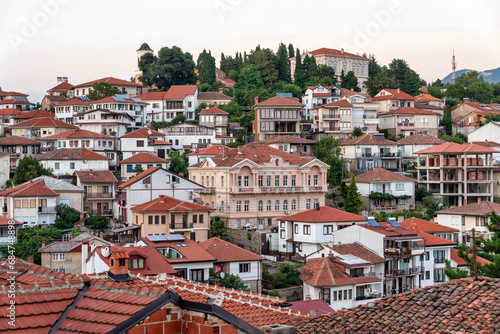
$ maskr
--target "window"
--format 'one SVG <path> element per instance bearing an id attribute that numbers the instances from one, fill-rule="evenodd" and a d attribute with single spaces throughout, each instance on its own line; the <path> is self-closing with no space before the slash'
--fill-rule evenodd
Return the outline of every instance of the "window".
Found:
<path id="1" fill-rule="evenodd" d="M 311 199 L 306 199 L 306 210 L 307 210 L 311 209 Z"/>
<path id="2" fill-rule="evenodd" d="M 348 299 L 352 299 L 352 289 L 349 289 L 348 292 Z"/>
<path id="3" fill-rule="evenodd" d="M 249 200 L 245 200 L 244 205 L 244 211 L 247 212 L 249 211 Z"/>
<path id="4" fill-rule="evenodd" d="M 281 221 L 283 222 L 280 222 L 280 228 L 285 228 L 285 222 Z"/>
<path id="5" fill-rule="evenodd" d="M 201 185 L 204 186 L 204 176 L 202 176 L 201 179 Z"/>
<path id="6" fill-rule="evenodd" d="M 55 163 L 55 168 L 56 170 L 60 169 L 60 163 L 56 162 L 58 163 Z"/>
<path id="7" fill-rule="evenodd" d="M 239 212 L 241 212 L 241 201 L 237 201 L 236 207 L 236 211 Z"/>
<path id="8" fill-rule="evenodd" d="M 426 271 L 425 274 L 425 279 L 428 280 L 430 279 L 430 271 Z"/>
<path id="9" fill-rule="evenodd" d="M 313 201 L 313 206 L 315 209 L 318 205 L 318 200 L 316 197 Z"/>
<path id="10" fill-rule="evenodd" d="M 249 176 L 247 175 L 248 176 L 244 176 L 244 180 L 243 185 L 244 183 L 244 187 L 249 187 Z"/>
<path id="11" fill-rule="evenodd" d="M 153 223 L 153 216 L 148 216 L 148 224 L 152 225 Z"/>
<path id="12" fill-rule="evenodd" d="M 434 272 L 434 282 L 436 283 L 445 282 L 445 280 L 444 269 L 435 269 Z"/>
<path id="13" fill-rule="evenodd" d="M 337 291 L 333 291 L 333 301 L 337 301 Z"/>
<path id="14" fill-rule="evenodd" d="M 306 235 L 310 235 L 311 233 L 311 229 L 310 225 L 304 225 L 303 228 L 303 234 Z"/>
<path id="15" fill-rule="evenodd" d="M 288 186 L 288 177 L 289 176 L 285 175 L 283 177 L 283 185 L 284 187 Z"/>
<path id="16" fill-rule="evenodd" d="M 280 182 L 280 177 L 279 175 L 275 175 L 275 187 L 278 187 Z"/>
<path id="17" fill-rule="evenodd" d="M 241 187 L 242 185 L 242 177 L 240 176 L 238 176 L 238 187 Z"/>
<path id="18" fill-rule="evenodd" d="M 212 187 L 215 187 L 214 176 L 212 176 L 211 179 L 211 183 Z"/>
<path id="19" fill-rule="evenodd" d="M 396 184 L 396 191 L 404 191 L 404 183 L 400 183 L 402 184 Z"/>
<path id="20" fill-rule="evenodd" d="M 291 178 L 291 186 L 296 186 L 296 175 L 292 175 Z"/>
<path id="21" fill-rule="evenodd" d="M 291 210 L 296 210 L 296 201 L 294 198 L 291 203 Z"/>
<path id="22" fill-rule="evenodd" d="M 433 251 L 434 263 L 444 263 L 445 259 L 445 250 L 435 250 L 437 251 Z"/>
<path id="23" fill-rule="evenodd" d="M 103 194 L 108 194 L 109 192 L 109 186 L 102 186 L 101 189 Z"/>
<path id="24" fill-rule="evenodd" d="M 326 235 L 331 235 L 333 231 L 333 225 L 324 225 L 323 228 L 323 234 Z"/>
<path id="25" fill-rule="evenodd" d="M 263 187 L 263 177 L 264 176 L 260 175 L 258 177 L 258 185 L 259 187 Z"/>
<path id="26" fill-rule="evenodd" d="M 259 200 L 258 205 L 258 211 L 263 211 L 263 201 L 261 200 Z"/>
<path id="27" fill-rule="evenodd" d="M 129 259 L 129 268 L 136 269 L 140 268 L 144 268 L 144 259 Z"/>
<path id="28" fill-rule="evenodd" d="M 250 264 L 248 263 L 240 263 L 239 266 L 239 272 L 242 273 L 249 273 L 250 271 Z"/>
<path id="29" fill-rule="evenodd" d="M 398 199 L 397 202 L 398 205 L 404 205 L 405 203 L 405 199 Z"/>
<path id="30" fill-rule="evenodd" d="M 342 291 L 338 291 L 338 300 L 341 301 L 342 299 Z"/>
<path id="31" fill-rule="evenodd" d="M 199 215 L 199 219 L 198 219 L 200 224 L 203 224 L 204 222 L 204 216 L 205 215 L 201 214 Z"/>
<path id="32" fill-rule="evenodd" d="M 203 281 L 204 279 L 204 270 L 202 269 L 194 269 L 196 270 L 191 270 L 191 275 L 190 279 L 194 281 Z"/>
<path id="33" fill-rule="evenodd" d="M 294 234 L 298 234 L 299 228 L 298 224 L 295 224 L 294 227 Z"/>
<path id="34" fill-rule="evenodd" d="M 133 165 L 127 165 L 127 173 L 132 173 L 133 169 Z"/>
<path id="35" fill-rule="evenodd" d="M 75 163 L 74 162 L 70 162 L 70 169 L 75 169 Z"/>
<path id="36" fill-rule="evenodd" d="M 280 202 L 281 201 L 277 200 L 275 202 L 275 211 L 279 211 L 280 206 Z"/>
<path id="37" fill-rule="evenodd" d="M 318 185 L 318 175 L 313 175 L 313 185 L 316 186 Z"/>
<path id="38" fill-rule="evenodd" d="M 145 178 L 142 180 L 143 185 L 144 184 L 151 184 L 151 177 L 149 176 Z"/>
<path id="39" fill-rule="evenodd" d="M 428 261 L 429 261 L 430 257 L 430 254 L 428 250 L 426 253 L 425 251 L 425 260 Z"/>
<path id="40" fill-rule="evenodd" d="M 319 300 L 320 299 L 327 304 L 331 304 L 330 295 L 330 288 L 324 288 L 320 290 Z"/>
<path id="41" fill-rule="evenodd" d="M 288 200 L 284 200 L 283 203 L 283 210 L 288 210 Z"/>
<path id="42" fill-rule="evenodd" d="M 224 187 L 224 176 L 221 176 L 221 187 Z"/>
<path id="43" fill-rule="evenodd" d="M 166 217 L 167 216 L 163 215 L 161 217 L 161 224 L 166 224 Z"/>
<path id="44" fill-rule="evenodd" d="M 266 178 L 266 186 L 269 187 L 271 186 L 271 177 L 269 174 Z"/>
<path id="45" fill-rule="evenodd" d="M 281 230 L 280 233 L 280 237 L 281 239 L 285 239 L 285 230 Z"/>
<path id="46" fill-rule="evenodd" d="M 267 204 L 266 207 L 267 211 L 271 211 L 271 202 L 269 199 L 266 204 Z"/>
<path id="47" fill-rule="evenodd" d="M 53 253 L 52 256 L 52 260 L 55 261 L 65 261 L 65 253 Z"/>
<path id="48" fill-rule="evenodd" d="M 159 215 L 155 215 L 155 224 L 159 224 L 160 222 L 160 216 Z"/>
<path id="49" fill-rule="evenodd" d="M 144 147 L 144 140 L 137 140 L 136 142 L 136 146 L 139 147 Z"/>

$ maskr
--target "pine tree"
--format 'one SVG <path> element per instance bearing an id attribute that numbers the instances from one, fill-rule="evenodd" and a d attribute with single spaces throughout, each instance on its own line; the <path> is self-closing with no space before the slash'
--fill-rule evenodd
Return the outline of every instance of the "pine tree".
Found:
<path id="1" fill-rule="evenodd" d="M 365 203 L 361 200 L 361 196 L 356 185 L 354 175 L 351 177 L 351 181 L 347 189 L 347 194 L 344 203 L 344 210 L 348 212 L 355 213 L 359 213 L 359 208 Z"/>
<path id="2" fill-rule="evenodd" d="M 294 48 L 292 44 L 290 43 L 288 46 L 288 56 L 289 58 L 293 58 L 295 55 Z"/>
<path id="3" fill-rule="evenodd" d="M 276 57 L 276 66 L 278 71 L 279 77 L 278 75 L 279 80 L 286 81 L 284 82 L 290 83 L 290 69 L 288 56 L 287 51 L 285 44 L 281 43 L 280 43 Z"/>
<path id="4" fill-rule="evenodd" d="M 198 74 L 198 78 L 201 84 L 207 83 L 211 85 L 215 83 L 215 58 L 212 56 L 210 51 L 203 50 L 203 51 L 199 56 L 197 61 L 198 65 L 197 64 Z"/>
<path id="5" fill-rule="evenodd" d="M 296 62 L 294 74 L 294 84 L 302 88 L 304 87 L 306 81 L 305 74 L 302 67 L 301 58 L 299 49 L 297 49 L 296 52 Z"/>

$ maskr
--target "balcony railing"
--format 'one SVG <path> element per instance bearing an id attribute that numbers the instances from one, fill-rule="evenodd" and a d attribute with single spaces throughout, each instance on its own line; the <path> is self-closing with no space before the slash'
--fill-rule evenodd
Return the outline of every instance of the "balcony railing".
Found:
<path id="1" fill-rule="evenodd" d="M 170 229 L 173 230 L 188 229 L 193 228 L 193 222 L 189 223 L 185 222 L 187 223 L 170 223 Z"/>
<path id="2" fill-rule="evenodd" d="M 445 259 L 443 258 L 434 258 L 434 263 L 436 264 L 440 264 L 445 263 Z"/>
<path id="3" fill-rule="evenodd" d="M 394 158 L 401 157 L 401 152 L 395 152 L 379 153 L 375 153 L 361 152 L 363 153 L 358 153 L 356 154 L 356 158 L 379 158 L 377 157 L 384 158 Z"/>
<path id="4" fill-rule="evenodd" d="M 386 276 L 399 276 L 412 275 L 416 275 L 420 274 L 424 272 L 424 268 L 422 267 L 412 267 L 410 268 L 402 269 L 398 269 L 386 270 L 385 273 Z"/>
<path id="5" fill-rule="evenodd" d="M 52 213 L 56 212 L 56 210 L 55 206 L 50 206 L 52 207 L 38 207 L 38 212 L 41 213 Z"/>
<path id="6" fill-rule="evenodd" d="M 199 193 L 206 194 L 211 194 L 215 193 L 215 187 L 209 187 L 199 190 Z"/>
<path id="7" fill-rule="evenodd" d="M 112 215 L 112 210 L 108 209 L 91 209 L 93 210 L 88 209 L 84 211 L 93 215 L 97 215 L 97 214 L 105 216 Z"/>
<path id="8" fill-rule="evenodd" d="M 363 296 L 357 296 L 356 299 L 357 301 L 362 300 L 366 300 L 373 299 L 382 298 L 382 294 L 380 293 L 376 294 L 374 294 Z"/>
<path id="9" fill-rule="evenodd" d="M 399 126 L 406 126 L 406 127 L 410 126 L 414 126 L 415 124 L 416 123 L 405 122 L 401 122 L 396 124 Z"/>
<path id="10" fill-rule="evenodd" d="M 295 187 L 260 187 L 260 191 L 263 193 L 279 193 L 286 192 L 290 193 L 295 192 L 299 192 L 303 191 L 303 187 L 293 186 Z"/>
<path id="11" fill-rule="evenodd" d="M 330 127 L 325 127 L 325 130 L 328 131 L 340 131 L 340 127 L 332 126 L 328 126 Z"/>
<path id="12" fill-rule="evenodd" d="M 85 193 L 85 197 L 88 198 L 107 198 L 111 199 L 112 197 L 112 193 L 87 193 L 89 192 Z"/>
<path id="13" fill-rule="evenodd" d="M 328 119 L 340 119 L 340 115 L 339 114 L 329 113 L 325 113 L 323 116 L 323 118 Z"/>
<path id="14" fill-rule="evenodd" d="M 252 187 L 238 187 L 238 191 L 241 192 L 246 192 L 250 193 L 254 191 L 254 188 Z"/>

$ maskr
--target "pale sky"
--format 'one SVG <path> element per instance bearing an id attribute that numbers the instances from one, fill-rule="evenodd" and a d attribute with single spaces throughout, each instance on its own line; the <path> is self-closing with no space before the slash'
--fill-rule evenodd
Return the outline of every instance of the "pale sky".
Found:
<path id="1" fill-rule="evenodd" d="M 495 0 L 455 1 L 366 0 L 346 1 L 333 0 L 318 2 L 287 0 L 186 0 L 182 1 L 160 0 L 139 1 L 119 0 L 0 0 L 0 88 L 28 93 L 31 102 L 40 102 L 48 88 L 56 86 L 56 76 L 67 76 L 73 85 L 108 76 L 129 80 L 136 68 L 136 51 L 145 40 L 156 53 L 160 47 L 178 45 L 183 51 L 192 53 L 195 62 L 202 49 L 211 50 L 216 57 L 218 67 L 221 52 L 231 56 L 237 51 L 251 51 L 257 44 L 276 50 L 280 42 L 292 44 L 302 50 L 312 50 L 323 47 L 341 49 L 354 53 L 373 53 L 382 65 L 387 64 L 394 58 L 402 58 L 428 82 L 446 76 L 451 70 L 451 56 L 454 48 L 459 69 L 466 68 L 485 70 L 500 67 L 500 22 L 496 17 L 500 11 L 500 2 Z"/>

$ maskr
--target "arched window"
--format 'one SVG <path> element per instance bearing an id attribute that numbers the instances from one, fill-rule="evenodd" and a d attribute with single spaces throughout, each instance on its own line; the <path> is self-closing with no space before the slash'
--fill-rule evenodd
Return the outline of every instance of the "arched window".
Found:
<path id="1" fill-rule="evenodd" d="M 266 207 L 267 211 L 271 211 L 271 202 L 269 199 L 267 202 L 267 209 Z"/>
<path id="2" fill-rule="evenodd" d="M 289 201 L 285 200 L 283 202 L 283 210 L 288 210 L 288 202 Z"/>
<path id="3" fill-rule="evenodd" d="M 280 204 L 279 200 L 276 200 L 275 203 L 275 211 L 279 211 Z"/>
<path id="4" fill-rule="evenodd" d="M 296 201 L 294 198 L 291 203 L 291 210 L 296 210 Z"/>
<path id="5" fill-rule="evenodd" d="M 261 200 L 259 200 L 258 205 L 258 211 L 263 211 L 263 201 Z"/>

